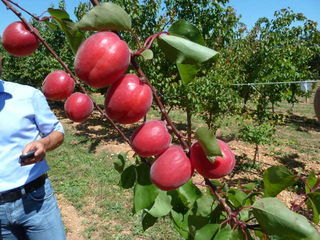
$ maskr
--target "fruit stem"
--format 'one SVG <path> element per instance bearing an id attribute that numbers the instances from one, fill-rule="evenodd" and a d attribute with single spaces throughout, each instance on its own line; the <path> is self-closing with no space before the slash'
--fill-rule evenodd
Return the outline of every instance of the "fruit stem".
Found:
<path id="1" fill-rule="evenodd" d="M 38 32 L 34 30 L 33 26 L 24 19 L 19 11 L 10 4 L 11 0 L 1 0 L 7 8 L 8 9 L 12 11 L 15 15 L 17 15 L 26 26 L 39 40 L 46 48 L 50 53 L 61 65 L 65 70 L 75 81 L 77 85 L 83 93 L 87 94 L 89 97 L 89 95 L 83 86 L 82 86 L 77 78 L 72 72 L 66 64 L 57 54 L 45 40 Z M 131 142 L 130 141 L 112 119 L 109 118 L 105 112 L 98 105 L 91 97 L 91 99 L 95 107 L 110 123 L 117 131 L 130 146 L 131 146 Z M 91 2 L 97 2 L 92 0 Z"/>
<path id="2" fill-rule="evenodd" d="M 143 48 L 142 48 L 134 53 L 132 54 L 135 56 L 140 56 L 142 52 L 143 52 L 148 49 L 150 49 L 153 43 L 156 38 L 163 34 L 170 34 L 167 32 L 160 32 L 155 34 L 154 34 L 148 37 L 145 42 Z"/>

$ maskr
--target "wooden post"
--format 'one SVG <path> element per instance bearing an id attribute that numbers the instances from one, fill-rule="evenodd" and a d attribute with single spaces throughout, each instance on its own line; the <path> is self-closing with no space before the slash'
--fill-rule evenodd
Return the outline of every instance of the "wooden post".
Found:
<path id="1" fill-rule="evenodd" d="M 314 107 L 315 113 L 318 119 L 319 122 L 320 120 L 320 87 L 319 85 L 314 96 Z"/>

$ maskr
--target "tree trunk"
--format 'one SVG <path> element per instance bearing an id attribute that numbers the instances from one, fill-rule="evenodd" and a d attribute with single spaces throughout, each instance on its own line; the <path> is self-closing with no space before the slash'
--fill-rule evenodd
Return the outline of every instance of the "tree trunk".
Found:
<path id="1" fill-rule="evenodd" d="M 257 143 L 255 146 L 255 151 L 253 160 L 253 164 L 255 167 L 256 163 L 256 159 L 259 158 L 259 146 Z"/>
<path id="2" fill-rule="evenodd" d="M 319 122 L 320 120 L 320 86 L 319 86 L 316 91 L 315 95 L 314 96 L 314 107 L 315 113 L 318 119 Z"/>

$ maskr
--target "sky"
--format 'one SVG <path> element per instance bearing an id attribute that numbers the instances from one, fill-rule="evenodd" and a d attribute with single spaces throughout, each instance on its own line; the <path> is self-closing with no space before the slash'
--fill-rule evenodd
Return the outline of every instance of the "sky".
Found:
<path id="1" fill-rule="evenodd" d="M 296 12 L 301 12 L 308 18 L 319 23 L 320 23 L 320 0 L 230 0 L 229 5 L 236 9 L 237 14 L 242 16 L 241 21 L 247 25 L 249 29 L 253 26 L 257 19 L 263 17 L 272 18 L 274 11 L 284 8 L 289 7 Z M 55 4 L 56 7 L 59 1 L 60 0 L 13 0 L 17 2 L 26 9 L 36 15 L 39 15 L 45 11 L 51 4 Z M 1 35 L 6 26 L 13 22 L 19 19 L 10 11 L 6 9 L 2 2 L 0 2 L 0 33 Z M 66 5 L 68 13 L 72 13 L 75 6 L 80 2 L 86 2 L 90 0 L 66 0 Z M 24 17 L 28 19 L 28 15 Z"/>

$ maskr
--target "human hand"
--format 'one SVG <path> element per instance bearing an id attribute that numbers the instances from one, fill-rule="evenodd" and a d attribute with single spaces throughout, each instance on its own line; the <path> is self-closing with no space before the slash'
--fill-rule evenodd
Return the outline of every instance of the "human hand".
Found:
<path id="1" fill-rule="evenodd" d="M 34 156 L 34 157 L 29 158 L 22 162 L 21 161 L 21 166 L 29 165 L 40 161 L 44 158 L 46 150 L 44 145 L 45 144 L 38 140 L 28 143 L 22 151 L 22 154 L 26 154 L 26 153 L 31 151 L 35 151 Z"/>

